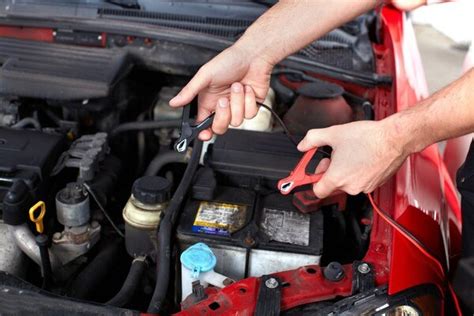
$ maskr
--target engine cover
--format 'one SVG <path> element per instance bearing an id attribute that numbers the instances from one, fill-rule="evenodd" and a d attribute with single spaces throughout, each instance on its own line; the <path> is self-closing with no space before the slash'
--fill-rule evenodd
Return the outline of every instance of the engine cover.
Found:
<path id="1" fill-rule="evenodd" d="M 16 180 L 22 180 L 27 184 L 31 191 L 35 193 L 42 190 L 51 170 L 60 154 L 63 149 L 64 139 L 63 135 L 51 134 L 37 131 L 27 130 L 20 130 L 4 128 L 0 128 L 0 172 L 1 176 L 0 189 L 0 202 L 1 200 L 0 209 L 3 210 L 3 199 L 6 193 Z"/>

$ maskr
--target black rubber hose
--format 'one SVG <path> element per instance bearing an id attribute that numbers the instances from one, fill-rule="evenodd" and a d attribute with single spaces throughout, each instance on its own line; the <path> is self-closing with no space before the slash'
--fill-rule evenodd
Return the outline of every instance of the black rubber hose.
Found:
<path id="1" fill-rule="evenodd" d="M 157 255 L 157 269 L 156 282 L 154 292 L 148 308 L 148 313 L 159 313 L 161 309 L 167 293 L 169 284 L 170 265 L 172 249 L 171 244 L 171 238 L 173 229 L 181 208 L 181 205 L 192 181 L 199 164 L 202 148 L 202 141 L 195 140 L 193 147 L 191 157 L 180 183 L 173 196 L 166 210 L 163 218 L 157 231 L 158 244 Z"/>
<path id="2" fill-rule="evenodd" d="M 134 260 L 131 265 L 129 272 L 125 281 L 123 285 L 119 291 L 115 296 L 104 304 L 121 307 L 127 304 L 133 296 L 142 278 L 147 266 L 146 257 L 139 257 Z"/>
<path id="3" fill-rule="evenodd" d="M 145 172 L 145 176 L 152 176 L 157 175 L 160 170 L 166 165 L 170 163 L 184 163 L 188 162 L 190 158 L 188 154 L 184 153 L 179 153 L 175 151 L 169 151 L 164 153 L 160 153 L 155 156 L 148 166 Z"/>
<path id="4" fill-rule="evenodd" d="M 130 122 L 119 125 L 110 132 L 110 137 L 114 137 L 121 133 L 125 132 L 134 131 L 151 130 L 163 128 L 173 128 L 181 126 L 181 120 L 165 120 L 163 121 L 140 121 Z"/>
<path id="5" fill-rule="evenodd" d="M 52 274 L 53 276 L 48 246 L 49 246 L 49 239 L 46 234 L 41 234 L 35 237 L 36 241 L 39 248 L 43 275 L 43 280 L 42 289 L 49 290 L 51 286 L 52 282 Z"/>
<path id="6" fill-rule="evenodd" d="M 95 257 L 79 274 L 73 282 L 71 288 L 73 297 L 81 299 L 88 299 L 94 290 L 107 276 L 116 264 L 119 259 L 123 245 L 122 240 L 117 240 L 106 244 L 106 245 Z"/>

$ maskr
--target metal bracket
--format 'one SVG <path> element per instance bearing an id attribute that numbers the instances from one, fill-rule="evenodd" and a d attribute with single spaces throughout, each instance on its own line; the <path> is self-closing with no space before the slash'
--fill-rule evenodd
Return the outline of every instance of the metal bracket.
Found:
<path id="1" fill-rule="evenodd" d="M 277 277 L 269 275 L 263 275 L 260 280 L 260 284 L 257 301 L 255 315 L 270 316 L 276 316 L 280 315 L 281 297 L 281 288 L 282 284 L 281 280 Z"/>
<path id="2" fill-rule="evenodd" d="M 375 288 L 375 278 L 374 269 L 372 265 L 366 262 L 362 261 L 353 261 L 353 274 L 352 287 L 353 293 L 364 292 Z"/>

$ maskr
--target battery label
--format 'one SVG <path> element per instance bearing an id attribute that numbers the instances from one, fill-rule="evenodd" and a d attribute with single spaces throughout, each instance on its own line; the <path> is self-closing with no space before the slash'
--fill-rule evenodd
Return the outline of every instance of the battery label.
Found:
<path id="1" fill-rule="evenodd" d="M 198 211 L 194 221 L 192 230 L 196 232 L 216 235 L 227 236 L 240 229 L 244 226 L 246 217 L 247 206 L 243 205 L 204 201 L 200 203 Z"/>
<path id="2" fill-rule="evenodd" d="M 310 230 L 310 218 L 309 214 L 304 214 L 292 211 L 264 208 L 261 223 L 261 229 L 270 239 L 274 241 L 304 246 L 309 246 Z"/>

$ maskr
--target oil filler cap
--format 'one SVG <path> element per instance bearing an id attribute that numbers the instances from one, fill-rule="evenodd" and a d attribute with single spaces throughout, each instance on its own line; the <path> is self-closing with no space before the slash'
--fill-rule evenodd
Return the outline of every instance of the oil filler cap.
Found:
<path id="1" fill-rule="evenodd" d="M 133 183 L 132 192 L 134 198 L 140 202 L 144 204 L 157 204 L 167 202 L 170 198 L 171 182 L 167 179 L 162 177 L 154 176 L 146 176 L 139 178 Z"/>
<path id="2" fill-rule="evenodd" d="M 193 271 L 193 277 L 197 278 L 200 272 L 207 272 L 213 270 L 215 266 L 217 261 L 216 257 L 210 248 L 206 244 L 202 243 L 198 243 L 185 250 L 181 255 L 180 260 L 183 265 L 189 270 Z"/>

